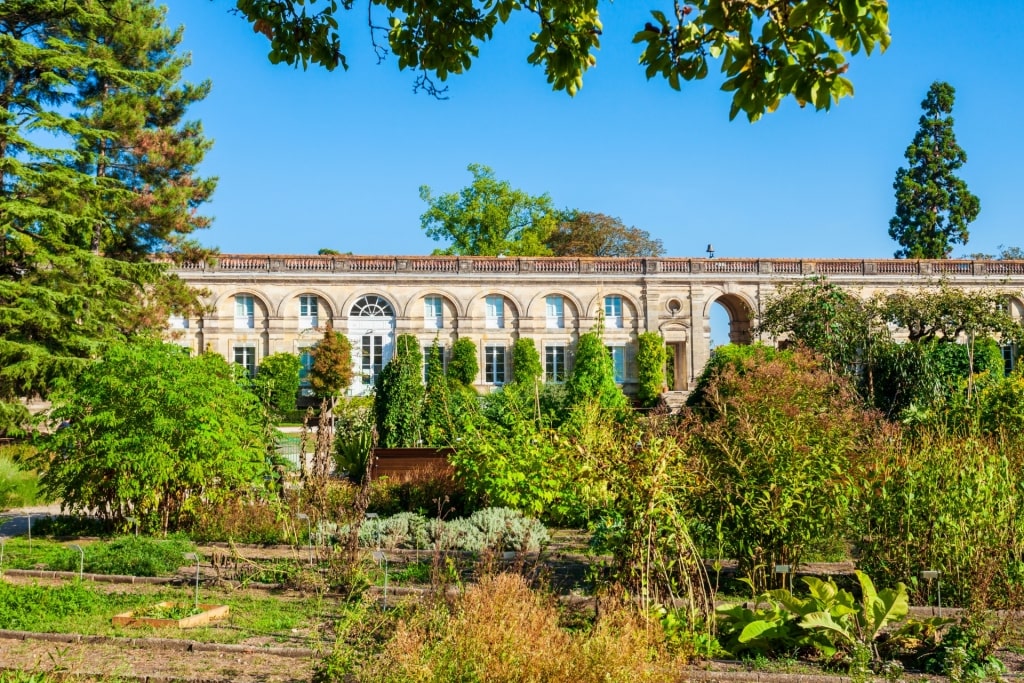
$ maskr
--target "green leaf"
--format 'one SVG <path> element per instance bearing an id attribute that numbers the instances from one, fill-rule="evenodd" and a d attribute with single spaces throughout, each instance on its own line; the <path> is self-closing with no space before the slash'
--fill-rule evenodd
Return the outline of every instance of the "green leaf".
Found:
<path id="1" fill-rule="evenodd" d="M 847 642 L 851 644 L 855 643 L 855 639 L 848 629 L 841 624 L 834 621 L 832 616 L 827 612 L 814 612 L 804 616 L 799 623 L 799 626 L 808 630 L 824 630 L 840 636 Z"/>
<path id="2" fill-rule="evenodd" d="M 762 620 L 757 620 L 751 622 L 744 627 L 738 638 L 738 642 L 746 643 L 756 639 L 765 633 L 778 627 L 779 623 Z"/>

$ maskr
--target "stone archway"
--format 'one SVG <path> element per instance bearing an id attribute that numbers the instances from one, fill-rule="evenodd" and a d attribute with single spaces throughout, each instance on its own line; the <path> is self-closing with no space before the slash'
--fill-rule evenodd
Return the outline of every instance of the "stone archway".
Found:
<path id="1" fill-rule="evenodd" d="M 705 319 L 709 321 L 711 307 L 718 303 L 726 312 L 729 319 L 729 342 L 733 344 L 750 345 L 753 341 L 753 310 L 749 302 L 744 298 L 736 294 L 724 294 L 708 302 L 708 308 L 705 312 Z"/>

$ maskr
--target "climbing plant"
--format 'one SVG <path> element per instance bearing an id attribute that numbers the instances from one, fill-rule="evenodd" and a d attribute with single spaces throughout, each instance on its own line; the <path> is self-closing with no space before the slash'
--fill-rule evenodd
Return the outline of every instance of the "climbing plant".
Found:
<path id="1" fill-rule="evenodd" d="M 424 395 L 422 376 L 423 359 L 416 336 L 407 334 L 397 337 L 394 356 L 378 375 L 375 384 L 375 417 L 380 447 L 386 448 L 419 446 L 421 436 L 421 414 Z"/>
<path id="2" fill-rule="evenodd" d="M 638 388 L 637 399 L 642 407 L 653 407 L 660 398 L 665 382 L 665 372 L 666 352 L 663 339 L 659 333 L 651 331 L 638 334 L 637 366 Z"/>

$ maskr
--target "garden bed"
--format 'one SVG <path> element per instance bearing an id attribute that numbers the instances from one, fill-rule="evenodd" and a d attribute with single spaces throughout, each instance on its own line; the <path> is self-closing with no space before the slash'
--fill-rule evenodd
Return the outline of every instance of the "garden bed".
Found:
<path id="1" fill-rule="evenodd" d="M 207 625 L 214 621 L 227 618 L 230 608 L 226 605 L 201 604 L 194 608 L 189 605 L 168 601 L 162 601 L 145 610 L 130 611 L 115 615 L 112 619 L 112 624 L 120 626 L 149 626 L 159 628 L 177 628 L 184 629 Z"/>

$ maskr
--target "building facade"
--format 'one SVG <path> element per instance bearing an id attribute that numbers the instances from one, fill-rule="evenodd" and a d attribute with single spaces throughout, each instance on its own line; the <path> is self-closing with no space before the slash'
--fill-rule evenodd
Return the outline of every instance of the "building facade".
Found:
<path id="1" fill-rule="evenodd" d="M 536 343 L 547 381 L 562 381 L 572 367 L 574 346 L 580 335 L 601 325 L 617 378 L 627 393 L 635 390 L 637 334 L 650 330 L 663 335 L 671 358 L 668 390 L 690 390 L 711 354 L 710 311 L 717 302 L 728 312 L 730 342 L 751 343 L 762 303 L 780 287 L 816 274 L 864 295 L 934 286 L 941 280 L 968 289 L 996 288 L 1009 292 L 1006 303 L 1017 318 L 1024 317 L 1024 263 L 1012 261 L 804 259 L 570 258 L 499 258 L 431 256 L 340 256 L 222 255 L 213 263 L 185 263 L 174 272 L 202 292 L 209 311 L 200 318 L 170 320 L 172 337 L 195 351 L 214 351 L 254 372 L 265 355 L 281 352 L 298 353 L 308 367 L 310 350 L 328 324 L 349 336 L 357 379 L 351 393 L 365 394 L 391 355 L 397 334 L 415 334 L 424 350 L 436 342 L 447 351 L 456 339 L 469 337 L 479 350 L 477 388 L 484 391 L 511 379 L 511 347 L 517 338 L 530 338 Z M 1009 367 L 1016 363 L 1016 348 L 1003 350 Z"/>

